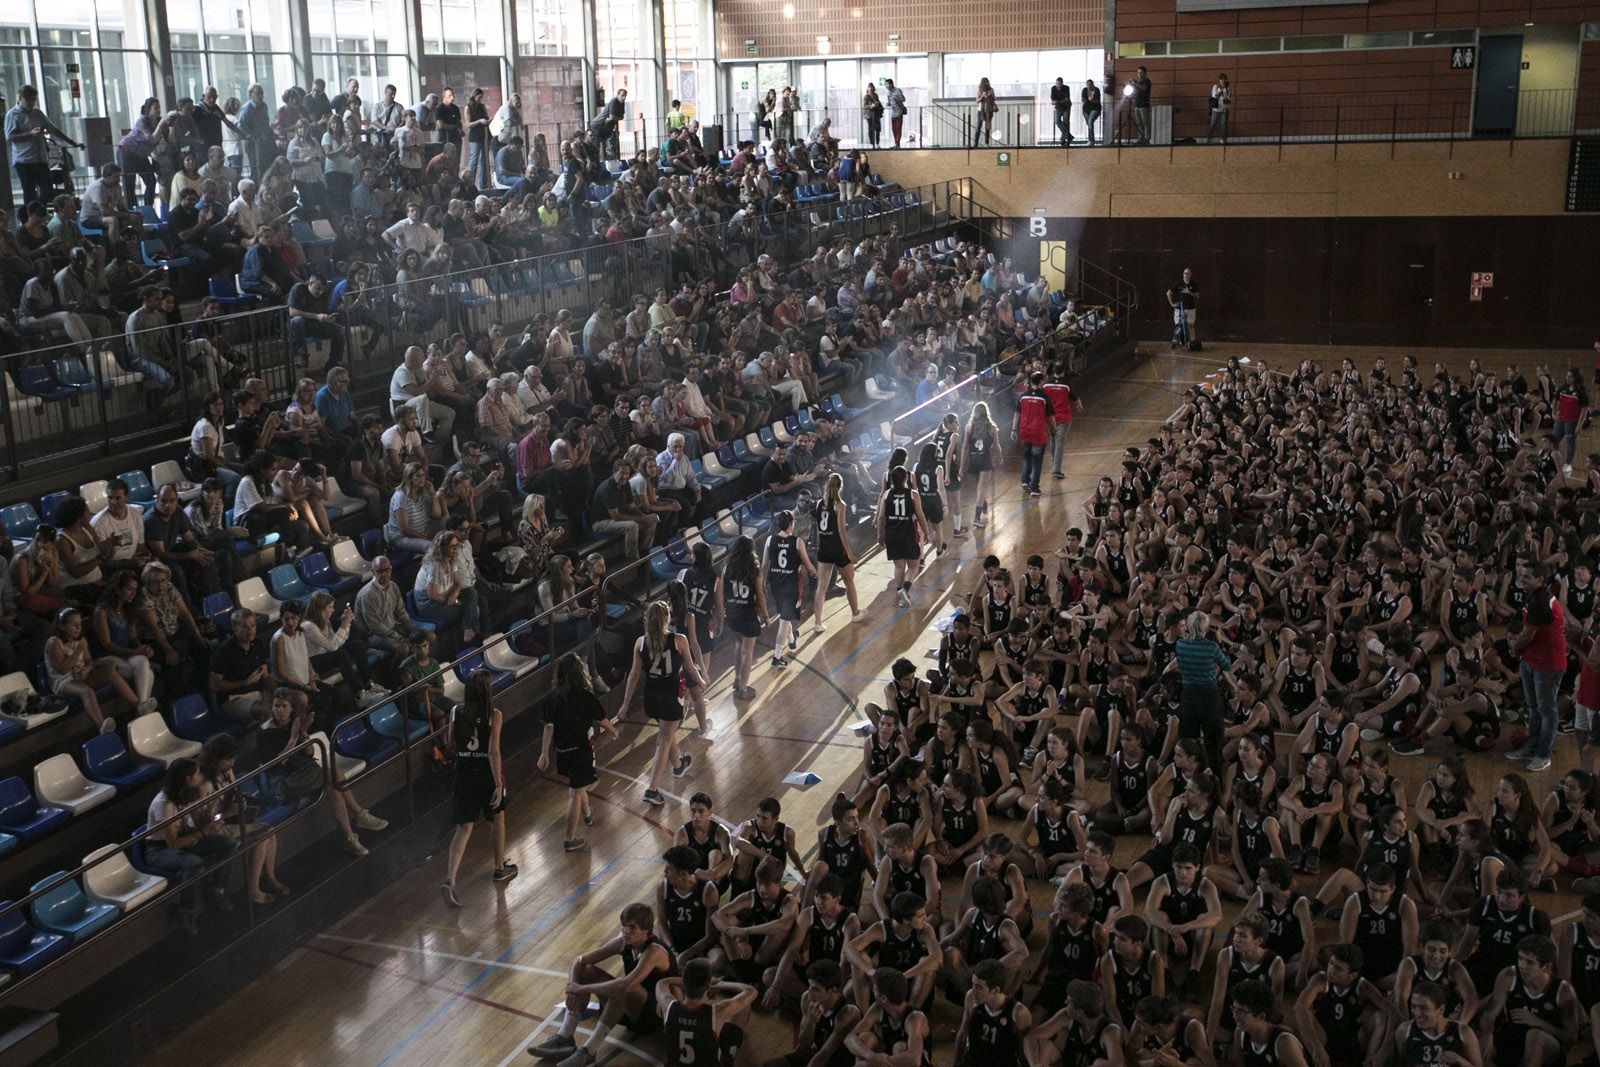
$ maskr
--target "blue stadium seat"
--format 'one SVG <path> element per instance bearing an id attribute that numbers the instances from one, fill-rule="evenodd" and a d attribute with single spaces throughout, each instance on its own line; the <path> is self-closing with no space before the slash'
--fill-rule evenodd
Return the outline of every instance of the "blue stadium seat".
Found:
<path id="1" fill-rule="evenodd" d="M 378 765 L 400 752 L 400 747 L 398 743 L 375 732 L 364 717 L 356 717 L 339 726 L 335 731 L 334 740 L 336 749 L 344 755 L 364 761 L 370 765 Z"/>
<path id="2" fill-rule="evenodd" d="M 268 580 L 273 596 L 280 601 L 298 601 L 303 604 L 308 600 L 315 590 L 303 580 L 293 564 L 284 563 L 274 567 L 269 571 Z"/>
<path id="3" fill-rule="evenodd" d="M 114 786 L 121 793 L 126 793 L 145 783 L 157 780 L 162 774 L 163 766 L 159 761 L 137 756 L 130 753 L 116 733 L 96 735 L 82 745 L 84 772 L 90 780 Z"/>
<path id="4" fill-rule="evenodd" d="M 15 540 L 24 540 L 31 539 L 41 520 L 30 502 L 19 502 L 0 508 L 0 522 L 4 525 L 7 535 Z"/>
<path id="5" fill-rule="evenodd" d="M 317 589 L 324 589 L 336 595 L 344 594 L 358 588 L 361 583 L 359 578 L 345 575 L 333 569 L 326 556 L 319 551 L 301 557 L 296 564 L 301 576 L 307 584 Z"/>
<path id="6" fill-rule="evenodd" d="M 407 613 L 416 628 L 432 633 L 438 629 L 438 625 L 432 621 L 422 618 L 416 607 L 415 590 L 407 590 L 404 595 L 404 601 Z"/>
<path id="7" fill-rule="evenodd" d="M 27 844 L 49 835 L 69 821 L 70 816 L 66 808 L 39 804 L 22 778 L 13 776 L 0 781 L 0 830 L 14 835 Z"/>
<path id="8" fill-rule="evenodd" d="M 55 525 L 57 510 L 62 502 L 74 495 L 71 491 L 59 491 L 42 497 L 40 501 L 40 516 L 43 523 Z"/>
<path id="9" fill-rule="evenodd" d="M 121 912 L 115 904 L 91 902 L 75 879 L 69 879 L 47 890 L 53 881 L 64 878 L 67 872 L 61 871 L 40 880 L 31 887 L 30 892 L 45 891 L 30 903 L 30 913 L 34 924 L 44 931 L 63 935 L 75 943 L 85 940 L 114 921 Z"/>
<path id="10" fill-rule="evenodd" d="M 397 705 L 393 702 L 387 702 L 371 711 L 367 717 L 373 731 L 382 736 L 399 741 L 409 733 L 409 739 L 413 742 L 419 741 L 429 733 L 428 723 L 417 720 L 409 720 L 402 715 Z"/>
<path id="11" fill-rule="evenodd" d="M 216 735 L 232 732 L 232 723 L 210 707 L 202 694 L 189 694 L 179 698 L 171 706 L 171 730 L 179 738 L 203 743 Z"/>
<path id="12" fill-rule="evenodd" d="M 31 974 L 64 954 L 71 945 L 70 939 L 59 934 L 38 931 L 27 922 L 21 909 L 0 913 L 0 966 L 20 976 Z M 0 909 L 11 908 L 13 901 L 0 901 Z"/>

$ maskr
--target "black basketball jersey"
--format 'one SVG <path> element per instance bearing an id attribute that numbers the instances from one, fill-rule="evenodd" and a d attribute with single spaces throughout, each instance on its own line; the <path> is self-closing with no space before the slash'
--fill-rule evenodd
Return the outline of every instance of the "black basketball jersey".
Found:
<path id="1" fill-rule="evenodd" d="M 987 616 L 986 625 L 988 632 L 1004 632 L 1008 627 L 1013 613 L 1013 598 L 1009 596 L 1002 600 L 997 600 L 992 589 L 984 595 L 984 602 Z"/>
<path id="2" fill-rule="evenodd" d="M 929 502 L 940 500 L 938 476 L 939 465 L 925 466 L 919 463 L 914 473 L 915 487 L 925 505 Z"/>
<path id="3" fill-rule="evenodd" d="M 1120 907 L 1120 899 L 1116 886 L 1117 877 L 1124 872 L 1114 866 L 1110 866 L 1103 881 L 1096 882 L 1086 862 L 1080 862 L 1077 868 L 1081 880 L 1095 895 L 1093 917 L 1097 922 L 1105 923 L 1112 908 Z"/>
<path id="4" fill-rule="evenodd" d="M 907 488 L 891 488 L 885 491 L 884 500 L 884 515 L 886 525 L 896 527 L 908 525 L 915 522 L 916 514 L 912 503 L 911 490 Z"/>
<path id="5" fill-rule="evenodd" d="M 1274 905 L 1272 898 L 1263 892 L 1260 912 L 1268 925 L 1267 946 L 1275 954 L 1287 960 L 1301 953 L 1305 943 L 1304 935 L 1296 909 L 1302 895 L 1297 891 L 1291 889 L 1288 898 L 1282 907 Z"/>
<path id="6" fill-rule="evenodd" d="M 1125 811 L 1142 807 L 1145 802 L 1152 775 L 1153 761 L 1147 754 L 1140 757 L 1137 763 L 1127 764 L 1120 748 L 1113 756 L 1113 790 L 1116 799 Z"/>
<path id="7" fill-rule="evenodd" d="M 947 799 L 941 799 L 941 837 L 950 845 L 960 847 L 969 843 L 977 833 L 979 828 L 974 802 L 970 798 L 964 807 L 956 807 Z"/>
<path id="8" fill-rule="evenodd" d="M 1127 1018 L 1139 1001 L 1153 993 L 1154 977 L 1151 968 L 1151 950 L 1146 948 L 1137 966 L 1131 966 L 1114 950 L 1110 955 L 1113 987 L 1119 1012 Z"/>
<path id="9" fill-rule="evenodd" d="M 1291 666 L 1285 670 L 1285 676 L 1279 692 L 1279 699 L 1285 710 L 1292 715 L 1297 715 L 1309 708 L 1316 698 L 1315 675 L 1314 668 L 1309 668 L 1304 672 L 1297 672 Z"/>
<path id="10" fill-rule="evenodd" d="M 1281 1062 L 1278 1051 L 1279 1042 L 1286 1037 L 1295 1040 L 1290 1032 L 1285 1028 L 1274 1026 L 1263 1042 L 1259 1044 L 1246 1035 L 1241 1034 L 1243 1067 L 1279 1067 Z"/>
<path id="11" fill-rule="evenodd" d="M 699 870 L 710 870 L 713 863 L 712 853 L 722 849 L 718 833 L 718 826 L 714 823 L 710 826 L 704 840 L 697 838 L 693 822 L 687 822 L 682 828 L 685 838 L 685 846 L 697 853 Z"/>
<path id="12" fill-rule="evenodd" d="M 974 918 L 970 926 L 965 947 L 967 962 L 973 964 L 989 959 L 1000 959 L 1005 955 L 1000 933 L 1001 927 L 1005 920 L 1004 914 L 989 919 L 980 912 Z"/>
<path id="13" fill-rule="evenodd" d="M 1047 860 L 1061 854 L 1077 851 L 1077 845 L 1068 823 L 1064 819 L 1058 823 L 1050 821 L 1038 805 L 1033 810 L 1033 822 L 1038 841 L 1038 850 Z"/>
<path id="14" fill-rule="evenodd" d="M 836 510 L 824 499 L 815 505 L 815 526 L 820 546 L 825 554 L 830 546 L 840 554 L 843 550 L 843 532 L 840 526 Z"/>
<path id="15" fill-rule="evenodd" d="M 706 936 L 708 912 L 704 902 L 704 892 L 708 880 L 696 877 L 693 889 L 687 896 L 680 896 L 668 882 L 664 893 L 666 913 L 664 920 L 670 942 L 674 950 L 682 952 Z"/>
<path id="16" fill-rule="evenodd" d="M 862 891 L 862 879 L 868 867 L 868 860 L 861 845 L 859 836 L 852 836 L 844 840 L 839 839 L 836 826 L 831 825 L 825 828 L 818 852 L 818 860 L 828 863 L 829 872 L 839 876 L 844 883 L 842 900 L 847 910 L 853 911 L 859 905 Z"/>
<path id="17" fill-rule="evenodd" d="M 768 544 L 767 563 L 769 577 L 775 579 L 792 580 L 799 571 L 800 563 L 795 537 L 791 534 L 774 534 Z"/>
<path id="18" fill-rule="evenodd" d="M 1015 1000 L 1007 997 L 998 1012 L 981 1003 L 976 1005 L 969 1020 L 965 1062 L 995 1067 L 1010 1067 L 1021 1063 L 1021 1037 L 1014 1019 Z"/>
<path id="19" fill-rule="evenodd" d="M 903 823 L 909 827 L 915 827 L 921 818 L 921 794 L 915 791 L 902 796 L 891 786 L 882 811 L 885 824 L 891 826 L 898 823 Z"/>
<path id="20" fill-rule="evenodd" d="M 1049 937 L 1044 950 L 1047 977 L 1046 981 L 1061 986 L 1073 979 L 1093 980 L 1097 970 L 1100 955 L 1096 943 L 1096 935 L 1100 925 L 1091 918 L 1077 931 L 1072 930 L 1068 923 L 1058 917 L 1052 917 Z"/>
<path id="21" fill-rule="evenodd" d="M 1193 921 L 1205 912 L 1206 906 L 1200 890 L 1201 880 L 1198 876 L 1187 889 L 1180 889 L 1176 884 L 1175 876 L 1167 875 L 1169 891 L 1162 900 L 1159 909 L 1168 919 L 1172 925 L 1182 925 Z"/>
<path id="22" fill-rule="evenodd" d="M 927 946 L 914 929 L 903 937 L 896 935 L 890 922 L 886 920 L 879 923 L 884 938 L 877 947 L 877 965 L 905 972 L 928 956 Z"/>
<path id="23" fill-rule="evenodd" d="M 713 617 L 715 610 L 715 590 L 716 576 L 709 568 L 704 570 L 691 567 L 683 570 L 680 574 L 680 580 L 684 582 L 687 591 L 689 609 L 697 618 L 708 620 Z"/>
<path id="24" fill-rule="evenodd" d="M 824 959 L 842 963 L 842 951 L 845 940 L 845 914 L 841 913 L 831 926 L 826 924 L 820 915 L 815 905 L 810 908 L 810 925 L 808 937 L 808 964 Z"/>
<path id="25" fill-rule="evenodd" d="M 1359 907 L 1352 943 L 1361 948 L 1364 958 L 1362 974 L 1370 980 L 1376 981 L 1394 974 L 1404 953 L 1404 947 L 1401 936 L 1401 894 L 1396 890 L 1385 907 L 1379 908 L 1374 905 L 1366 889 L 1361 889 L 1353 896 Z"/>
<path id="26" fill-rule="evenodd" d="M 694 1008 L 686 1007 L 682 1001 L 674 1001 L 669 1007 L 665 1018 L 666 1062 L 670 1067 L 701 1067 L 718 1064 L 719 1059 L 718 1036 L 714 1024 L 714 1005 L 708 1001 Z"/>
<path id="27" fill-rule="evenodd" d="M 676 631 L 668 630 L 664 650 L 658 655 L 651 655 L 648 638 L 640 638 L 638 647 L 645 666 L 644 685 L 646 691 L 670 691 L 673 695 L 677 693 L 682 662 L 678 649 Z"/>
<path id="28" fill-rule="evenodd" d="M 1314 1015 L 1327 1036 L 1327 1044 L 1331 1054 L 1361 1050 L 1360 1030 L 1362 1018 L 1360 991 L 1361 978 L 1357 978 L 1345 990 L 1339 990 L 1330 981 L 1315 1002 Z"/>
<path id="29" fill-rule="evenodd" d="M 1405 1067 L 1439 1067 L 1446 1052 L 1463 1057 L 1466 1046 L 1461 1023 L 1447 1019 L 1444 1029 L 1438 1033 L 1430 1033 L 1408 1020 L 1400 1027 L 1405 1039 L 1402 1054 L 1402 1061 Z"/>
<path id="30" fill-rule="evenodd" d="M 480 773 L 487 775 L 492 773 L 489 760 L 490 754 L 491 715 L 485 714 L 476 721 L 471 730 L 451 729 L 451 735 L 456 761 L 457 772 Z"/>
<path id="31" fill-rule="evenodd" d="M 1600 944 L 1591 939 L 1580 920 L 1574 927 L 1574 942 L 1571 954 L 1571 981 L 1586 1015 L 1595 1004 L 1600 1002 Z"/>

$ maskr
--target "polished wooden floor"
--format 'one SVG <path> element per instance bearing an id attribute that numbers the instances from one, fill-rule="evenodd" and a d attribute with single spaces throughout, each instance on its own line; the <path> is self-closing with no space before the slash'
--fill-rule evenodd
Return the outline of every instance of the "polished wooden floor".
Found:
<path id="1" fill-rule="evenodd" d="M 625 904 L 651 898 L 662 852 L 687 815 L 687 794 L 709 790 L 723 819 L 738 823 L 767 795 L 777 795 L 809 861 L 822 812 L 860 763 L 860 743 L 849 727 L 862 718 L 860 704 L 878 699 L 893 660 L 905 655 L 920 663 L 939 640 L 931 626 L 972 583 L 978 560 L 992 552 L 1020 567 L 1022 556 L 1053 549 L 1101 474 L 1114 471 L 1123 447 L 1143 443 L 1178 403 L 1180 393 L 1238 354 L 1285 369 L 1307 354 L 1330 366 L 1347 353 L 1363 368 L 1380 355 L 1396 370 L 1400 351 L 1222 346 L 1200 355 L 1157 353 L 1085 382 L 1084 406 L 1069 439 L 1068 479 L 1044 482 L 1044 498 L 1028 502 L 1007 476 L 984 536 L 961 541 L 920 580 L 911 611 L 900 611 L 886 587 L 890 565 L 876 555 L 860 568 L 859 583 L 870 618 L 851 626 L 843 599 L 830 601 L 825 635 L 804 634 L 798 657 L 785 671 L 760 662 L 753 680 L 761 695 L 741 713 L 731 698 L 731 657 L 719 654 L 709 700 L 715 727 L 711 740 L 687 742 L 696 764 L 659 810 L 639 799 L 654 744 L 653 729 L 624 727 L 622 742 L 604 746 L 589 851 L 570 855 L 561 850 L 564 792 L 548 782 L 517 782 L 509 824 L 510 852 L 522 875 L 506 885 L 493 885 L 484 830 L 473 842 L 459 885 L 465 908 L 450 910 L 440 900 L 444 841 L 434 860 L 398 881 L 333 928 L 314 934 L 282 964 L 170 1042 L 152 1061 L 255 1065 L 429 1065 L 533 1063 L 523 1051 L 557 1022 L 566 970 L 572 957 L 611 936 Z M 1427 351 L 1424 371 L 1435 357 L 1460 370 L 1474 354 L 1496 371 L 1515 360 L 1529 373 L 1541 362 L 1565 369 L 1565 353 Z M 790 1020 L 757 1015 L 744 1062 L 755 1063 L 792 1048 Z M 619 1030 L 604 1064 L 661 1063 L 660 1047 Z M 940 1000 L 934 1060 L 946 1064 L 959 1012 Z M 1481 797 L 1508 765 L 1495 754 L 1474 759 L 1473 779 Z M 1577 754 L 1574 741 L 1563 737 L 1555 769 L 1534 784 L 1540 799 Z M 1412 798 L 1431 763 L 1414 758 L 1394 762 Z M 784 775 L 799 768 L 817 773 L 822 783 L 803 790 L 782 785 Z M 1149 843 L 1143 838 L 1123 838 L 1117 859 L 1124 867 Z M 1537 901 L 1559 917 L 1577 906 L 1569 893 Z M 1036 907 L 1049 907 L 1049 886 L 1033 884 Z"/>

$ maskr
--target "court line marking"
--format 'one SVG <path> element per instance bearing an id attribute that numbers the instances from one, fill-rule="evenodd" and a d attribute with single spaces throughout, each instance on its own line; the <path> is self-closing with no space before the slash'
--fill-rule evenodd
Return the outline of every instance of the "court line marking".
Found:
<path id="1" fill-rule="evenodd" d="M 463 999 L 528 1019 L 543 1020 L 539 1015 L 466 992 L 457 992 L 431 980 L 413 977 L 379 965 L 356 959 L 341 952 L 335 952 L 310 944 L 302 946 L 308 951 L 336 960 L 390 976 L 415 985 L 441 992 L 450 997 Z"/>
<path id="2" fill-rule="evenodd" d="M 616 856 L 604 865 L 586 881 L 579 885 L 497 958 L 496 963 L 508 962 L 528 941 L 542 933 L 558 921 L 564 912 L 579 901 L 617 866 L 626 861 L 643 859 L 637 856 Z M 402 1039 L 399 1044 L 377 1063 L 377 1067 L 387 1067 L 423 1034 L 433 1026 L 455 1005 L 448 999 Z M 477 976 L 466 985 L 461 995 L 465 996 L 495 972 L 494 966 L 485 965 Z M 659 860 L 649 859 L 645 861 L 656 865 Z"/>
<path id="3" fill-rule="evenodd" d="M 420 955 L 426 958 L 436 958 L 520 972 L 566 979 L 568 972 L 489 959 L 480 956 L 455 954 L 435 949 L 382 942 L 371 939 L 361 939 L 332 934 L 321 933 L 314 935 L 316 939 L 338 942 L 353 946 L 362 946 Z"/>

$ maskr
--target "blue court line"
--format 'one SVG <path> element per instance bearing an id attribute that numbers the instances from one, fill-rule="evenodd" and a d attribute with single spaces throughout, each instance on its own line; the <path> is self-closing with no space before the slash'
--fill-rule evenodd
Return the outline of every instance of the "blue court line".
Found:
<path id="1" fill-rule="evenodd" d="M 620 863 L 630 861 L 660 864 L 659 858 L 624 855 L 613 858 L 550 910 L 547 915 L 526 932 L 495 960 L 495 964 L 507 963 L 533 938 L 544 932 L 559 919 L 562 913 L 579 901 Z M 455 998 L 450 998 L 443 1003 L 409 1034 L 387 1055 L 378 1063 L 378 1067 L 386 1067 L 455 1006 Z M 464 988 L 462 992 L 470 992 L 490 976 L 497 969 L 493 964 L 485 966 Z"/>

